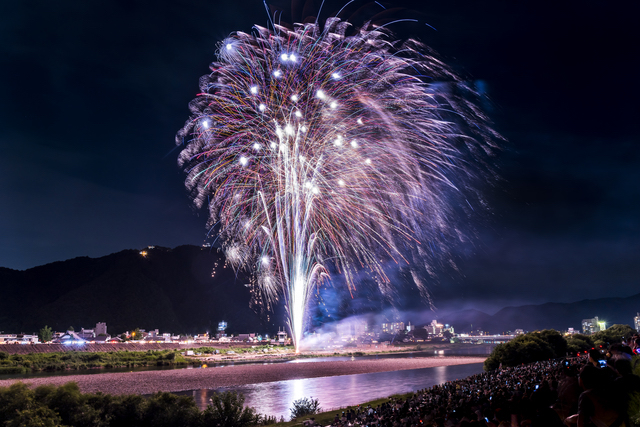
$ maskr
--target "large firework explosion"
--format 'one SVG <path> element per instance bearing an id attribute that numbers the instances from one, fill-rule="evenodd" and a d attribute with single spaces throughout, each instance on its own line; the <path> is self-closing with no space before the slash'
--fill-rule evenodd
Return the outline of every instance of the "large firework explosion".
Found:
<path id="1" fill-rule="evenodd" d="M 234 33 L 221 43 L 210 73 L 200 78 L 201 93 L 190 104 L 192 115 L 177 137 L 177 143 L 185 145 L 178 162 L 189 173 L 186 182 L 197 206 L 209 206 L 209 227 L 215 227 L 230 263 L 255 273 L 255 283 L 267 305 L 284 297 L 292 338 L 299 351 L 307 306 L 315 289 L 333 274 L 342 274 L 351 293 L 356 290 L 358 274 L 363 271 L 376 280 L 385 295 L 393 288 L 383 266 L 392 262 L 409 267 L 422 295 L 428 295 L 422 276 L 433 269 L 432 247 L 442 248 L 462 236 L 455 225 L 463 211 L 480 201 L 472 186 L 485 169 L 483 160 L 491 150 L 494 136 L 469 98 L 470 92 L 449 69 L 416 40 L 398 41 L 388 29 L 367 24 L 358 29 L 334 17 L 321 26 L 317 23 L 299 24 L 290 29 L 274 25 L 273 30 L 255 26 L 252 34 Z"/>

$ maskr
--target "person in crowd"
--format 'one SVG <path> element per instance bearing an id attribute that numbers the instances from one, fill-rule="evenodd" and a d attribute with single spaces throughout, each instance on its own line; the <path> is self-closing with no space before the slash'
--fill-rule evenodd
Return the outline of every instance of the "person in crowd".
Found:
<path id="1" fill-rule="evenodd" d="M 449 382 L 419 391 L 405 399 L 395 398 L 375 407 L 368 407 L 346 412 L 342 417 L 336 416 L 331 426 L 350 427 L 520 427 L 559 427 L 566 425 L 577 427 L 631 427 L 627 413 L 633 413 L 634 395 L 640 409 L 640 378 L 632 373 L 632 363 L 627 356 L 627 350 L 613 347 L 610 363 L 614 367 L 602 368 L 591 363 L 588 357 L 545 361 L 473 375 L 465 379 Z M 599 360 L 604 354 L 599 354 L 595 360 Z"/>

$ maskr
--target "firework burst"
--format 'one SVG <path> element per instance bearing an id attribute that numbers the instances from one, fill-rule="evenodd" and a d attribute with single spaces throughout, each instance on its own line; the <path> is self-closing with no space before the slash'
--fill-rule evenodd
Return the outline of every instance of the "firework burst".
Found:
<path id="1" fill-rule="evenodd" d="M 288 312 L 290 329 L 297 351 L 301 344 L 306 308 L 315 288 L 330 278 L 329 272 L 343 275 L 352 293 L 356 289 L 355 275 L 363 269 L 373 274 L 385 294 L 392 286 L 382 266 L 390 261 L 431 270 L 428 245 L 445 245 L 448 240 L 460 237 L 452 224 L 455 210 L 476 195 L 470 184 L 478 177 L 494 137 L 480 114 L 469 101 L 461 84 L 441 84 L 436 81 L 457 82 L 456 76 L 414 39 L 399 43 L 387 29 L 367 25 L 355 31 L 348 23 L 333 17 L 324 24 L 300 24 L 291 29 L 275 26 L 273 31 L 255 26 L 252 34 L 235 33 L 219 45 L 218 60 L 211 65 L 211 73 L 200 78 L 201 93 L 190 105 L 192 115 L 177 137 L 177 143 L 185 145 L 178 162 L 188 173 L 186 183 L 197 206 L 208 205 L 211 226 L 217 226 L 227 258 L 237 267 L 256 272 L 256 284 L 267 304 L 284 297 Z M 413 276 L 424 295 L 428 293 L 415 267 Z"/>

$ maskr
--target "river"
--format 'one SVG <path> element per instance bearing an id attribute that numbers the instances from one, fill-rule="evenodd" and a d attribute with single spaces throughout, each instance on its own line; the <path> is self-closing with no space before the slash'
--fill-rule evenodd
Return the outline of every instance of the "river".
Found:
<path id="1" fill-rule="evenodd" d="M 230 390 L 241 392 L 245 397 L 245 405 L 256 409 L 259 413 L 289 419 L 292 402 L 303 397 L 311 397 L 318 400 L 323 410 L 355 405 L 387 396 L 415 391 L 453 380 L 464 378 L 482 372 L 483 368 L 481 363 L 459 365 L 366 374 L 300 379 L 221 388 L 213 390 L 207 389 L 179 392 L 175 394 L 193 396 L 200 409 L 205 409 L 212 393 Z M 299 363 L 305 359 L 296 361 Z"/>

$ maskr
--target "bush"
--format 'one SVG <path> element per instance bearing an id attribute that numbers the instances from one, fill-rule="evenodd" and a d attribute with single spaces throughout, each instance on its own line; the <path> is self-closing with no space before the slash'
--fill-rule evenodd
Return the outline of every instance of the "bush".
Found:
<path id="1" fill-rule="evenodd" d="M 530 363 L 565 356 L 555 353 L 565 351 L 567 347 L 566 340 L 555 331 L 546 330 L 541 332 L 533 332 L 519 336 L 508 342 L 496 346 L 489 357 L 485 360 L 484 367 L 486 371 L 497 369 L 501 365 L 505 367 L 513 367 L 522 364 Z"/>
<path id="2" fill-rule="evenodd" d="M 0 388 L 0 425 L 5 426 L 15 415 L 19 411 L 24 411 L 32 407 L 34 403 L 34 392 L 32 391 L 23 383 L 18 382 L 13 384 L 7 388 Z"/>
<path id="3" fill-rule="evenodd" d="M 46 407 L 40 406 L 39 407 L 22 410 L 17 410 L 15 416 L 4 425 L 7 427 L 62 427 L 61 418 L 52 410 Z"/>
<path id="4" fill-rule="evenodd" d="M 575 354 L 579 352 L 586 351 L 594 347 L 594 343 L 590 336 L 585 335 L 581 334 L 573 334 L 567 341 L 567 349 L 570 354 Z"/>
<path id="5" fill-rule="evenodd" d="M 315 414 L 321 411 L 318 399 L 308 398 L 304 397 L 293 402 L 293 406 L 290 410 L 292 420 L 303 416 Z"/>
<path id="6" fill-rule="evenodd" d="M 615 343 L 619 343 L 633 335 L 636 331 L 628 325 L 615 324 L 602 331 L 596 333 L 591 336 L 593 340 L 595 345 L 598 346 L 602 345 L 607 347 Z"/>
<path id="7" fill-rule="evenodd" d="M 24 374 L 30 371 L 26 368 L 21 366 L 0 366 L 0 375 L 11 374 Z"/>
<path id="8" fill-rule="evenodd" d="M 207 407 L 203 413 L 203 417 L 204 425 L 210 425 L 220 427 L 243 427 L 258 424 L 261 417 L 257 414 L 253 408 L 244 408 L 244 395 L 236 392 L 228 391 L 221 393 L 214 393 L 211 399 L 211 404 Z"/>
<path id="9" fill-rule="evenodd" d="M 197 425 L 199 421 L 200 413 L 193 398 L 188 396 L 179 396 L 166 392 L 160 392 L 152 395 L 146 403 L 146 410 L 143 419 L 143 424 L 156 427 L 185 426 L 193 426 Z"/>

